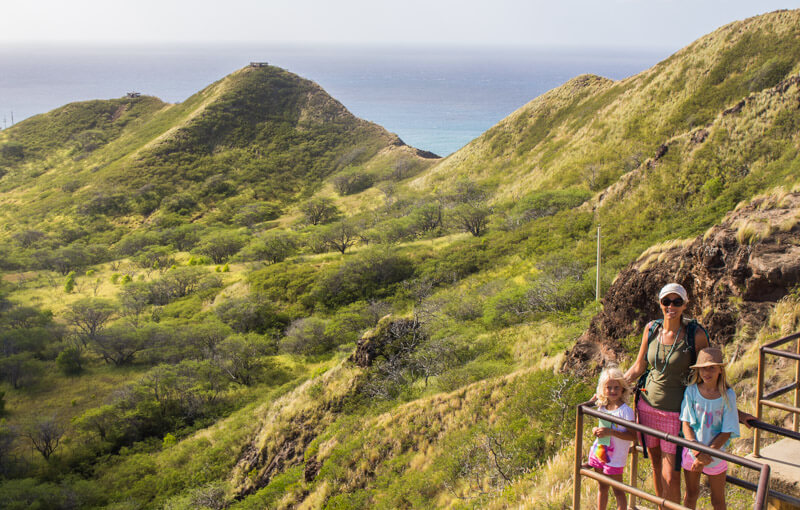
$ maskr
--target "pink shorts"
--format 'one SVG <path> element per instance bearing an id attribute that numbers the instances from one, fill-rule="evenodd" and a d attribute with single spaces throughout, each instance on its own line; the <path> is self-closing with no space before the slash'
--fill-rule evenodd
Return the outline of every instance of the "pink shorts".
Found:
<path id="1" fill-rule="evenodd" d="M 638 415 L 640 424 L 669 434 L 675 436 L 679 435 L 680 427 L 679 412 L 664 411 L 656 409 L 651 406 L 643 399 L 639 399 L 637 407 Z M 649 448 L 653 448 L 660 447 L 662 452 L 675 455 L 677 444 L 645 434 L 645 445 Z"/>
<path id="2" fill-rule="evenodd" d="M 624 471 L 624 467 L 614 467 L 604 463 L 595 456 L 592 451 L 589 456 L 588 464 L 593 468 L 600 469 L 603 474 L 608 475 L 621 475 Z"/>
<path id="3" fill-rule="evenodd" d="M 702 472 L 707 475 L 718 475 L 724 473 L 727 469 L 727 462 L 718 458 L 718 461 L 709 465 L 704 467 Z M 683 469 L 690 471 L 694 461 L 694 457 L 689 448 L 683 448 L 682 459 L 682 465 Z"/>

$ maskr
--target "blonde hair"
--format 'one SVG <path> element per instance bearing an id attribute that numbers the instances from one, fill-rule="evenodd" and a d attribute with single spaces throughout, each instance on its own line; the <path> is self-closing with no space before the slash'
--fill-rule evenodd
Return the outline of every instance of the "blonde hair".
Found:
<path id="1" fill-rule="evenodd" d="M 714 365 L 720 367 L 720 372 L 717 381 L 717 389 L 721 395 L 725 406 L 730 407 L 730 403 L 727 394 L 727 390 L 731 387 L 727 381 L 725 365 Z M 702 382 L 698 368 L 693 368 L 690 374 L 689 384 L 697 384 Z"/>
<path id="2" fill-rule="evenodd" d="M 626 380 L 622 371 L 616 366 L 612 366 L 603 370 L 600 375 L 596 391 L 597 401 L 601 406 L 607 406 L 608 402 L 605 396 L 605 384 L 610 380 L 614 380 L 618 382 L 623 389 L 623 393 L 620 400 L 623 402 L 627 402 L 632 392 L 632 388 L 628 381 Z"/>

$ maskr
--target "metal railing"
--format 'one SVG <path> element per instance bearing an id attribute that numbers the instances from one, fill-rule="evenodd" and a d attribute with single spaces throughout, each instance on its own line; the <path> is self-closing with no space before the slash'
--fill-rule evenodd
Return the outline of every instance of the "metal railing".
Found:
<path id="1" fill-rule="evenodd" d="M 763 423 L 759 424 L 754 432 L 753 457 L 760 457 L 760 433 L 762 429 L 782 436 L 800 440 L 799 430 L 800 426 L 800 333 L 796 333 L 764 345 L 760 349 L 759 353 L 756 416 L 760 423 L 764 405 L 770 407 L 793 413 L 793 430 Z M 795 373 L 794 382 L 764 395 L 766 360 L 767 354 L 795 360 Z M 772 400 L 791 391 L 794 390 L 794 405 L 788 405 Z M 777 348 L 792 341 L 797 340 L 795 352 Z"/>
<path id="2" fill-rule="evenodd" d="M 728 481 L 746 489 L 756 491 L 754 510 L 766 510 L 768 496 L 778 496 L 774 492 L 769 490 L 770 466 L 722 451 L 630 421 L 626 420 L 592 409 L 593 403 L 587 402 L 577 406 L 575 445 L 573 509 L 580 510 L 581 477 L 585 476 L 622 490 L 634 496 L 630 506 L 635 509 L 635 498 L 640 498 L 672 510 L 689 510 L 685 506 L 648 493 L 636 487 L 638 464 L 637 459 L 638 455 L 634 449 L 631 471 L 631 485 L 623 483 L 589 469 L 582 467 L 584 415 L 602 419 L 633 430 L 717 457 L 730 463 L 746 467 L 759 473 L 757 485 L 729 475 L 726 477 Z"/>

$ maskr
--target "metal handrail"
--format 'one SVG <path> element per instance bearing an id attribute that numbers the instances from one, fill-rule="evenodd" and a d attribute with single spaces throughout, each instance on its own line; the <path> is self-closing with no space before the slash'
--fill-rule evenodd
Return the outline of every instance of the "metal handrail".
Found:
<path id="1" fill-rule="evenodd" d="M 760 451 L 761 429 L 789 438 L 800 440 L 800 388 L 800 333 L 796 333 L 764 345 L 760 347 L 759 354 L 757 395 L 756 400 L 756 417 L 759 423 L 754 425 L 753 454 L 756 458 L 760 457 Z M 796 362 L 794 382 L 765 394 L 764 390 L 766 363 L 766 354 L 794 360 Z M 761 422 L 763 406 L 779 409 L 793 414 L 793 430 L 791 430 Z M 774 401 L 773 399 L 792 391 L 794 389 L 794 406 Z M 778 349 L 781 345 L 797 340 L 796 352 Z"/>
<path id="2" fill-rule="evenodd" d="M 759 472 L 759 481 L 756 487 L 754 510 L 765 510 L 767 497 L 770 493 L 769 488 L 770 466 L 712 448 L 708 446 L 676 436 L 633 422 L 592 409 L 594 402 L 587 402 L 577 406 L 576 421 L 573 509 L 580 510 L 580 497 L 581 477 L 586 476 L 623 490 L 628 493 L 670 509 L 681 510 L 686 510 L 687 507 L 647 493 L 631 485 L 622 483 L 588 469 L 582 467 L 581 462 L 583 454 L 583 418 L 584 414 L 608 421 L 639 432 L 701 452 L 706 453 L 731 463 L 743 466 Z M 729 476 L 728 478 L 741 482 L 740 486 L 747 488 L 747 482 Z M 632 482 L 636 476 L 632 474 Z"/>

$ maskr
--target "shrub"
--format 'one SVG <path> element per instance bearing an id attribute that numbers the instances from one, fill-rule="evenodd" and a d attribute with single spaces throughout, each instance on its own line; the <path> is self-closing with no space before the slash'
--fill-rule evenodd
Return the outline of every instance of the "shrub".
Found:
<path id="1" fill-rule="evenodd" d="M 252 272 L 248 277 L 248 281 L 253 289 L 268 299 L 276 302 L 293 303 L 301 303 L 308 306 L 313 306 L 313 300 L 311 295 L 313 287 L 319 280 L 319 269 L 309 264 L 300 264 L 285 262 L 267 267 L 261 270 Z"/>
<path id="2" fill-rule="evenodd" d="M 273 363 L 263 357 L 275 353 L 275 346 L 274 342 L 256 334 L 249 333 L 230 336 L 219 344 L 212 360 L 230 380 L 243 385 L 250 385 L 258 381 L 271 368 L 275 369 Z"/>
<path id="3" fill-rule="evenodd" d="M 18 389 L 24 386 L 28 386 L 34 383 L 43 371 L 44 367 L 43 363 L 38 360 L 29 352 L 23 352 L 0 357 L 0 377 L 11 385 L 13 389 Z"/>
<path id="4" fill-rule="evenodd" d="M 373 185 L 373 177 L 365 172 L 359 171 L 348 171 L 340 174 L 333 178 L 332 181 L 334 188 L 338 191 L 340 195 L 351 195 L 362 191 Z"/>
<path id="5" fill-rule="evenodd" d="M 91 344 L 92 349 L 108 364 L 120 366 L 132 363 L 137 353 L 144 350 L 150 346 L 153 339 L 150 334 L 153 329 L 132 329 L 127 326 L 115 325 L 108 328 L 94 337 Z"/>
<path id="6" fill-rule="evenodd" d="M 474 236 L 478 237 L 485 233 L 489 223 L 489 217 L 492 211 L 490 207 L 479 204 L 464 203 L 457 206 L 450 213 L 455 226 L 465 232 L 468 232 Z"/>
<path id="7" fill-rule="evenodd" d="M 64 289 L 67 294 L 72 293 L 75 288 L 76 283 L 75 282 L 75 271 L 70 271 L 67 275 L 65 280 Z"/>
<path id="8" fill-rule="evenodd" d="M 14 162 L 22 160 L 24 158 L 25 154 L 24 146 L 18 142 L 8 142 L 0 146 L 0 156 L 5 160 Z"/>
<path id="9" fill-rule="evenodd" d="M 253 204 L 248 204 L 240 208 L 232 218 L 232 222 L 237 225 L 251 227 L 268 220 L 274 219 L 279 216 L 279 208 L 271 204 L 261 203 L 255 203 Z"/>
<path id="10" fill-rule="evenodd" d="M 164 210 L 182 215 L 187 215 L 197 207 L 197 202 L 192 194 L 184 192 L 181 192 L 165 198 L 161 201 L 161 206 Z"/>
<path id="11" fill-rule="evenodd" d="M 490 298 L 485 305 L 484 319 L 488 324 L 496 326 L 506 326 L 528 320 L 541 313 L 565 312 L 580 306 L 593 295 L 591 282 L 583 274 L 582 266 L 577 262 L 564 259 L 560 257 L 552 257 L 539 264 L 540 272 L 529 285 L 512 287 Z"/>
<path id="12" fill-rule="evenodd" d="M 228 299 L 216 306 L 214 310 L 218 318 L 238 333 L 252 332 L 262 334 L 278 332 L 284 328 L 288 322 L 284 314 L 280 313 L 269 301 L 258 295 L 251 295 L 245 297 Z"/>
<path id="13" fill-rule="evenodd" d="M 300 210 L 304 215 L 307 222 L 312 225 L 324 224 L 334 219 L 338 214 L 338 210 L 333 201 L 327 198 L 315 198 L 306 202 L 300 206 Z"/>
<path id="14" fill-rule="evenodd" d="M 95 193 L 90 197 L 86 198 L 81 204 L 78 209 L 79 213 L 90 216 L 98 215 L 115 216 L 123 215 L 129 212 L 130 208 L 127 195 L 123 193 L 108 193 L 100 191 Z"/>
<path id="15" fill-rule="evenodd" d="M 316 355 L 325 353 L 335 346 L 335 339 L 327 334 L 328 321 L 315 317 L 297 319 L 292 322 L 287 329 L 286 335 L 280 342 L 280 346 L 281 350 L 295 354 L 308 355 Z"/>
<path id="16" fill-rule="evenodd" d="M 77 375 L 83 371 L 83 362 L 81 350 L 76 347 L 69 347 L 60 352 L 56 359 L 56 365 L 61 372 L 66 375 Z"/>
<path id="17" fill-rule="evenodd" d="M 150 246 L 137 254 L 132 260 L 141 268 L 146 269 L 167 269 L 175 264 L 175 260 L 173 256 L 173 250 L 165 246 Z"/>
<path id="18" fill-rule="evenodd" d="M 412 261 L 402 256 L 379 250 L 370 250 L 359 254 L 347 261 L 336 270 L 326 275 L 315 287 L 313 292 L 316 300 L 329 307 L 333 308 L 351 303 L 360 300 L 367 300 L 388 296 L 392 294 L 396 284 L 414 275 L 414 269 Z"/>
<path id="19" fill-rule="evenodd" d="M 296 252 L 296 243 L 293 236 L 284 232 L 270 232 L 256 239 L 239 253 L 242 260 L 262 260 L 273 264 L 281 262 Z"/>
<path id="20" fill-rule="evenodd" d="M 199 253 L 209 256 L 215 264 L 220 264 L 226 261 L 230 257 L 238 252 L 245 244 L 245 240 L 243 236 L 238 233 L 223 231 L 210 234 L 202 239 L 196 248 Z"/>
<path id="21" fill-rule="evenodd" d="M 149 294 L 149 303 L 160 306 L 165 305 L 176 299 L 186 296 L 198 290 L 207 273 L 202 267 L 192 266 L 185 266 L 183 267 L 175 267 L 169 271 L 159 279 L 148 284 Z"/>

